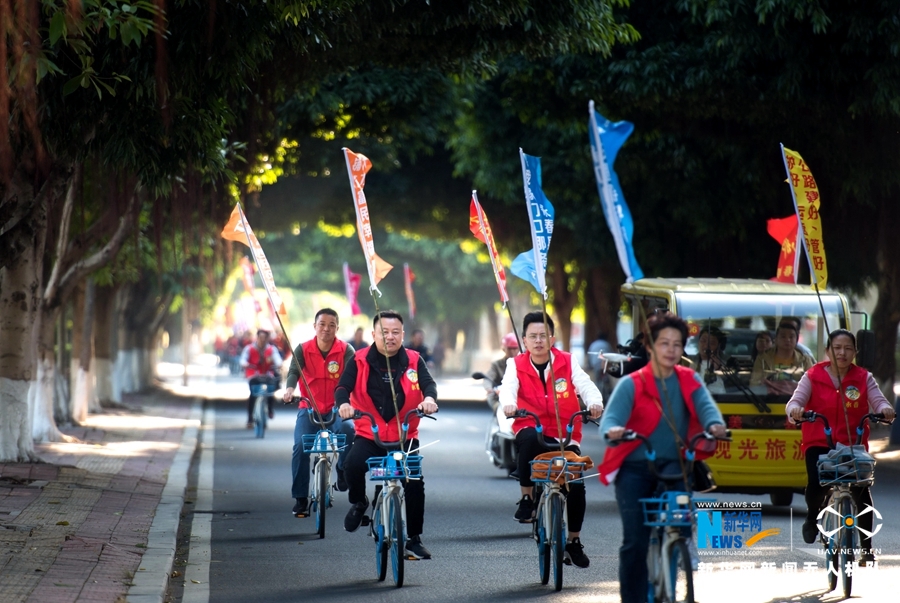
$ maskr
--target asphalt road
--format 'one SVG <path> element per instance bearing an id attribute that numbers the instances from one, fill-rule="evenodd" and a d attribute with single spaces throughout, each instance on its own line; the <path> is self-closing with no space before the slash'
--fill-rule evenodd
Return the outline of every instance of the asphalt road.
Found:
<path id="1" fill-rule="evenodd" d="M 406 583 L 398 591 L 389 579 L 381 584 L 375 580 L 374 546 L 363 527 L 353 534 L 343 531 L 343 518 L 349 507 L 344 493 L 338 493 L 328 516 L 326 539 L 314 535 L 314 519 L 296 519 L 291 515 L 290 460 L 295 410 L 281 407 L 262 441 L 245 428 L 246 406 L 234 400 L 210 400 L 215 424 L 212 509 L 197 509 L 211 517 L 211 549 L 209 569 L 209 601 L 222 602 L 370 601 L 386 596 L 397 602 L 510 601 L 550 598 L 555 601 L 618 601 L 617 567 L 621 528 L 612 490 L 593 479 L 588 481 L 588 511 L 581 537 L 592 563 L 589 569 L 566 567 L 564 587 L 560 593 L 539 584 L 536 549 L 528 527 L 512 520 L 519 487 L 489 464 L 482 445 L 489 414 L 484 404 L 442 402 L 438 421 L 423 424 L 419 438 L 424 445 L 436 442 L 423 451 L 426 492 L 425 542 L 434 559 L 406 562 Z M 804 506 L 798 495 L 792 508 L 772 508 L 767 498 L 744 495 L 717 495 L 718 500 L 762 503 L 762 525 L 781 531 L 748 548 L 702 556 L 706 570 L 696 575 L 697 601 L 768 603 L 787 601 L 805 603 L 842 600 L 838 593 L 825 594 L 824 564 L 815 547 L 803 544 L 799 532 Z M 881 550 L 877 569 L 862 570 L 854 581 L 854 601 L 895 601 L 900 563 L 900 455 L 879 464 L 875 500 L 884 522 L 875 542 Z M 590 429 L 582 449 L 596 460 L 602 459 L 602 447 L 594 429 Z M 788 571 L 784 563 L 796 563 L 796 572 Z M 762 562 L 775 563 L 773 569 L 761 569 Z"/>

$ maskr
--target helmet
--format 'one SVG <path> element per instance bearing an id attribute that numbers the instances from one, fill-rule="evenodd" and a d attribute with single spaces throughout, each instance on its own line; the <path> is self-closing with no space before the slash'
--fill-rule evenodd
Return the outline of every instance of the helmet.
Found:
<path id="1" fill-rule="evenodd" d="M 503 337 L 501 342 L 503 348 L 511 348 L 513 347 L 518 348 L 519 344 L 517 339 L 514 333 L 510 332 Z"/>

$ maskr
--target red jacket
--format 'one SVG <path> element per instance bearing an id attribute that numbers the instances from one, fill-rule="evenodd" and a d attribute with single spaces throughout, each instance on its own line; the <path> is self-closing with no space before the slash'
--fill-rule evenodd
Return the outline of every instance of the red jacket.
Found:
<path id="1" fill-rule="evenodd" d="M 301 379 L 298 384 L 303 396 L 307 397 L 314 401 L 319 412 L 323 414 L 328 413 L 334 406 L 334 390 L 344 369 L 344 359 L 346 352 L 347 344 L 341 340 L 335 339 L 331 348 L 324 359 L 315 338 L 301 345 L 304 365 L 303 375 L 310 387 L 308 391 Z"/>
<path id="2" fill-rule="evenodd" d="M 863 416 L 869 413 L 868 389 L 868 371 L 852 363 L 841 383 L 842 394 L 836 390 L 831 377 L 825 369 L 831 361 L 823 361 L 813 366 L 806 374 L 812 388 L 809 400 L 806 404 L 804 410 L 816 412 L 825 416 L 832 430 L 833 442 L 847 445 L 854 444 L 856 440 L 856 428 Z M 804 452 L 811 446 L 828 447 L 824 432 L 824 426 L 819 420 L 813 423 L 805 422 L 801 425 L 802 435 L 802 448 Z M 868 451 L 869 424 L 865 423 L 862 442 Z M 848 428 L 841 402 L 843 403 L 850 422 L 849 429 L 850 438 L 848 442 Z"/>
<path id="3" fill-rule="evenodd" d="M 530 353 L 520 354 L 514 358 L 519 384 L 517 395 L 517 407 L 537 414 L 542 425 L 544 435 L 565 440 L 565 435 L 560 436 L 557 426 L 554 398 L 554 388 L 559 409 L 560 426 L 565 434 L 565 427 L 570 417 L 581 409 L 572 381 L 571 355 L 565 352 L 554 350 L 552 367 L 555 384 L 550 384 L 550 370 L 546 369 L 545 376 L 547 383 L 543 383 L 532 363 Z M 513 424 L 513 429 L 516 434 L 522 429 L 536 426 L 532 417 L 516 418 Z M 581 442 L 582 422 L 577 419 L 573 426 L 572 442 Z"/>
<path id="4" fill-rule="evenodd" d="M 633 410 L 624 428 L 648 437 L 656 428 L 662 417 L 662 413 L 657 403 L 660 399 L 650 363 L 632 374 L 635 390 Z M 677 365 L 674 368 L 677 375 L 682 396 L 689 414 L 688 431 L 685 445 L 694 436 L 703 431 L 703 426 L 699 422 L 692 398 L 693 393 L 701 386 L 696 380 L 694 369 Z M 610 479 L 619 469 L 627 456 L 638 447 L 644 445 L 640 440 L 628 441 L 613 447 L 607 447 L 599 471 L 599 479 L 607 486 Z M 695 458 L 699 460 L 711 456 L 712 452 L 703 453 L 697 450 Z"/>
<path id="5" fill-rule="evenodd" d="M 406 352 L 409 362 L 407 368 L 400 378 L 400 385 L 405 395 L 403 407 L 399 409 L 399 416 L 385 422 L 373 402 L 367 391 L 367 385 L 371 367 L 366 359 L 368 347 L 356 352 L 354 359 L 357 365 L 357 378 L 351 395 L 351 406 L 356 409 L 374 415 L 382 442 L 395 442 L 401 440 L 397 417 L 401 422 L 406 412 L 419 406 L 425 399 L 419 385 L 417 369 L 420 355 L 416 352 L 407 348 Z M 364 418 L 354 422 L 356 435 L 370 440 L 374 439 L 369 419 Z M 410 416 L 407 439 L 417 438 L 417 429 L 420 418 L 414 414 Z"/>
<path id="6" fill-rule="evenodd" d="M 251 343 L 248 356 L 248 365 L 245 369 L 245 375 L 247 379 L 257 376 L 275 375 L 275 368 L 273 363 L 271 357 L 275 348 L 271 344 L 267 344 L 262 355 L 255 344 Z"/>

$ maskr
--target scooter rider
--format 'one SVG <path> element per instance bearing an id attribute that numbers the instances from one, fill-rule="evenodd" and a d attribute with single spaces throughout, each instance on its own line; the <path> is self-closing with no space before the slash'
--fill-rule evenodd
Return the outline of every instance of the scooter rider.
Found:
<path id="1" fill-rule="evenodd" d="M 510 332 L 505 335 L 501 341 L 504 352 L 504 357 L 494 361 L 490 366 L 485 376 L 493 384 L 493 388 L 488 394 L 488 403 L 492 410 L 496 409 L 499 402 L 498 392 L 501 384 L 502 379 L 507 367 L 507 361 L 519 354 L 520 351 L 518 342 L 514 333 Z"/>

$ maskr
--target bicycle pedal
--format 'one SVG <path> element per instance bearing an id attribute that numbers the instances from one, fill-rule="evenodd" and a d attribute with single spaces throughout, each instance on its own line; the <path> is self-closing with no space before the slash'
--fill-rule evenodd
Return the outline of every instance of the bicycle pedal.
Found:
<path id="1" fill-rule="evenodd" d="M 363 515 L 361 519 L 361 521 L 360 525 L 363 526 L 369 526 L 371 522 L 370 518 L 368 516 L 364 515 Z"/>

